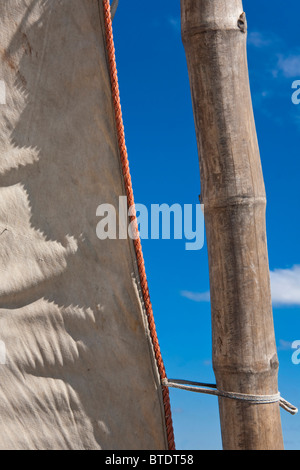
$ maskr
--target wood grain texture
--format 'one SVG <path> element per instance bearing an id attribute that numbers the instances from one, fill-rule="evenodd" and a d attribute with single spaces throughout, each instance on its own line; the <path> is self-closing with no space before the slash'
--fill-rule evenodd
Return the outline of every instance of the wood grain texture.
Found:
<path id="1" fill-rule="evenodd" d="M 213 364 L 218 388 L 227 391 L 254 394 L 275 394 L 278 390 L 278 363 L 273 322 L 265 219 L 266 197 L 250 93 L 246 46 L 247 23 L 241 0 L 181 0 L 182 20 L 182 37 L 186 52 L 191 88 L 200 163 L 202 200 L 205 210 L 211 292 L 213 343 Z M 246 450 L 263 449 L 283 449 L 279 404 L 255 405 L 221 398 L 219 402 L 223 443 L 224 449 Z"/>

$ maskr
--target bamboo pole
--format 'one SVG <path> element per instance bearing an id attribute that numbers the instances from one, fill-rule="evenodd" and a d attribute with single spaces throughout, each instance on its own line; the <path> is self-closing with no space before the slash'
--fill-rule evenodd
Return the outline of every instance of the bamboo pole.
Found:
<path id="1" fill-rule="evenodd" d="M 278 363 L 275 340 L 271 299 L 265 220 L 266 197 L 252 107 L 249 82 L 246 47 L 247 26 L 241 0 L 181 0 L 182 20 L 182 37 L 186 52 L 191 88 L 200 164 L 202 199 L 205 210 L 211 292 L 213 347 L 213 365 L 218 388 L 225 391 L 253 394 L 275 394 L 278 390 Z M 227 450 L 260 450 L 283 449 L 283 443 L 279 408 L 279 404 L 258 405 L 221 398 L 219 402 L 223 447 Z"/>

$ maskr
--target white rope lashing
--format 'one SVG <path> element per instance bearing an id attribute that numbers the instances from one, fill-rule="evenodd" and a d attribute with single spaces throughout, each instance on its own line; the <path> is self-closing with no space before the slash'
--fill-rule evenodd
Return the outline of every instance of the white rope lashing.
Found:
<path id="1" fill-rule="evenodd" d="M 234 392 L 227 392 L 218 390 L 216 385 L 212 384 L 207 384 L 182 380 L 170 379 L 162 379 L 162 385 L 166 387 L 170 387 L 203 394 L 214 395 L 220 397 L 242 401 L 244 401 L 253 404 L 266 404 L 279 403 L 280 407 L 281 407 L 288 412 L 293 415 L 298 414 L 298 409 L 290 403 L 281 397 L 280 393 L 272 395 L 257 395 L 245 394 Z"/>

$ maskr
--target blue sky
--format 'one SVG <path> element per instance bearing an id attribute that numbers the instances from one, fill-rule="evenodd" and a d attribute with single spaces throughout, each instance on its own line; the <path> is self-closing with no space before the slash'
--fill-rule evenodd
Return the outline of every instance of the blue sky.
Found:
<path id="1" fill-rule="evenodd" d="M 248 22 L 248 55 L 251 90 L 268 200 L 267 223 L 269 253 L 274 309 L 275 332 L 280 363 L 279 388 L 285 398 L 300 408 L 300 366 L 292 363 L 292 342 L 300 339 L 300 274 L 299 219 L 300 171 L 299 149 L 300 135 L 300 106 L 292 104 L 292 82 L 300 79 L 299 0 L 290 0 L 282 8 L 282 1 L 264 2 L 257 0 L 243 0 Z M 180 0 L 164 0 L 157 5 L 152 2 L 121 0 L 114 22 L 114 31 L 123 115 L 135 200 L 148 206 L 157 203 L 197 204 L 200 191 L 199 167 L 186 61 L 180 35 Z M 208 267 L 206 243 L 201 251 L 186 251 L 183 240 L 143 240 L 143 248 L 159 339 L 168 377 L 210 382 L 214 381 L 211 360 L 211 338 Z M 217 399 L 171 389 L 171 397 L 177 449 L 221 449 L 221 441 Z M 293 417 L 283 411 L 282 420 L 286 449 L 300 449 L 300 415 Z"/>

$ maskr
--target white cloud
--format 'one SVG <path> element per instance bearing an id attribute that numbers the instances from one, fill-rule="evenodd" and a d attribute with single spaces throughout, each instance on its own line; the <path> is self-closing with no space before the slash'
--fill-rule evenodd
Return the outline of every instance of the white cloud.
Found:
<path id="1" fill-rule="evenodd" d="M 273 306 L 300 306 L 300 266 L 296 265 L 290 269 L 276 269 L 270 272 L 272 297 Z M 210 292 L 200 292 L 182 291 L 180 295 L 190 300 L 197 302 L 210 302 Z"/>
<path id="2" fill-rule="evenodd" d="M 259 48 L 265 47 L 270 45 L 271 43 L 272 45 L 272 40 L 269 38 L 265 37 L 262 33 L 258 32 L 250 32 L 248 35 L 248 45 L 253 46 Z"/>
<path id="3" fill-rule="evenodd" d="M 168 20 L 168 22 L 170 25 L 175 31 L 175 32 L 180 33 L 181 29 L 181 21 L 179 17 L 169 17 Z"/>
<path id="4" fill-rule="evenodd" d="M 174 407 L 176 408 L 172 408 L 172 413 L 177 414 L 182 414 L 184 412 L 183 408 L 179 407 Z"/>
<path id="5" fill-rule="evenodd" d="M 195 292 L 186 291 L 182 291 L 181 294 L 184 297 L 196 302 L 209 302 L 210 300 L 210 292 L 199 293 Z"/>
<path id="6" fill-rule="evenodd" d="M 296 265 L 290 269 L 276 269 L 270 273 L 271 277 L 272 300 L 274 305 L 282 306 L 284 305 L 289 306 L 300 306 L 300 266 Z"/>
<path id="7" fill-rule="evenodd" d="M 280 338 L 278 348 L 277 346 L 278 351 L 290 351 L 292 348 L 292 342 L 281 339 Z"/>
<path id="8" fill-rule="evenodd" d="M 299 77 L 300 75 L 300 55 L 290 55 L 285 57 L 285 56 L 280 55 L 279 57 L 277 66 L 279 71 L 281 71 L 285 77 L 290 78 L 295 77 Z"/>
<path id="9" fill-rule="evenodd" d="M 203 361 L 203 365 L 207 367 L 211 367 L 212 365 L 212 360 L 210 359 L 205 360 Z"/>

